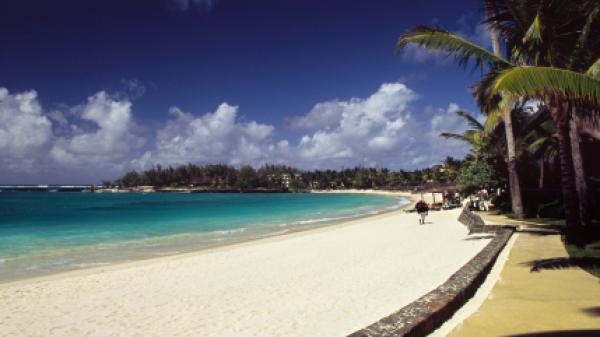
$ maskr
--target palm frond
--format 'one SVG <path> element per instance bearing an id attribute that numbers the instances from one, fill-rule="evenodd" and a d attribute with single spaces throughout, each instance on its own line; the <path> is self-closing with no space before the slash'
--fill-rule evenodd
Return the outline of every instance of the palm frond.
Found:
<path id="1" fill-rule="evenodd" d="M 592 53 L 593 56 L 593 51 L 588 48 L 590 40 L 589 38 L 590 34 L 593 34 L 593 26 L 592 26 L 600 13 L 600 5 L 597 4 L 592 7 L 583 9 L 584 13 L 586 11 L 590 14 L 587 14 L 584 24 L 580 31 L 579 36 L 575 47 L 569 60 L 567 68 L 572 69 L 574 64 L 581 61 L 582 57 L 583 56 L 588 53 Z M 600 74 L 596 74 L 595 76 L 600 76 Z M 589 75 L 593 77 L 595 75 Z"/>
<path id="2" fill-rule="evenodd" d="M 598 58 L 588 69 L 585 73 L 587 75 L 591 77 L 596 80 L 600 80 L 600 58 Z"/>
<path id="3" fill-rule="evenodd" d="M 521 66 L 495 72 L 489 88 L 483 89 L 488 91 L 488 95 L 498 93 L 510 94 L 518 97 L 527 96 L 547 97 L 549 95 L 557 95 L 572 100 L 580 101 L 596 105 L 600 105 L 600 82 L 587 75 L 564 69 L 549 67 L 537 67 Z"/>
<path id="4" fill-rule="evenodd" d="M 484 127 L 476 118 L 472 116 L 468 113 L 463 111 L 456 111 L 456 114 L 461 117 L 467 120 L 468 124 L 472 126 L 474 128 L 480 131 L 484 129 Z"/>
<path id="5" fill-rule="evenodd" d="M 525 35 L 525 40 L 529 42 L 535 41 L 535 43 L 541 43 L 542 37 L 541 27 L 542 27 L 539 13 L 534 19 L 532 23 L 528 29 Z"/>
<path id="6" fill-rule="evenodd" d="M 499 102 L 494 108 L 487 111 L 487 117 L 484 124 L 484 133 L 487 135 L 491 134 L 503 120 L 502 112 L 506 107 L 509 102 L 507 98 L 502 98 Z"/>
<path id="7" fill-rule="evenodd" d="M 470 60 L 474 62 L 476 68 L 480 68 L 487 66 L 494 68 L 511 66 L 511 64 L 507 61 L 484 48 L 466 40 L 458 35 L 454 34 L 442 29 L 423 26 L 417 26 L 399 37 L 395 50 L 399 53 L 409 44 L 413 44 L 426 49 L 442 52 L 449 56 L 453 56 L 456 62 L 461 66 L 466 66 Z"/>
<path id="8" fill-rule="evenodd" d="M 444 133 L 440 133 L 440 136 L 444 137 L 444 138 L 460 140 L 461 141 L 469 142 L 469 140 L 463 135 L 453 133 L 443 132 Z"/>

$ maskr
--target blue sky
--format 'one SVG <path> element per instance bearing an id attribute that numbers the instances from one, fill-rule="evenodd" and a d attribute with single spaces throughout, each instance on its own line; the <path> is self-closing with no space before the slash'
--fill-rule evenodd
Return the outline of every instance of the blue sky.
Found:
<path id="1" fill-rule="evenodd" d="M 440 131 L 461 131 L 465 125 L 453 114 L 457 108 L 477 113 L 468 88 L 480 75 L 456 67 L 450 60 L 413 48 L 400 55 L 393 54 L 398 35 L 417 24 L 439 25 L 485 45 L 489 45 L 479 1 L 440 1 L 414 2 L 366 0 L 212 0 L 89 1 L 15 1 L 5 4 L 0 14 L 0 111 L 0 183 L 83 183 L 115 178 L 127 170 L 146 168 L 153 164 L 174 165 L 188 162 L 242 164 L 284 163 L 304 168 L 337 168 L 357 165 L 409 169 L 435 164 L 448 155 L 461 157 L 467 152 L 463 145 L 437 137 Z"/>

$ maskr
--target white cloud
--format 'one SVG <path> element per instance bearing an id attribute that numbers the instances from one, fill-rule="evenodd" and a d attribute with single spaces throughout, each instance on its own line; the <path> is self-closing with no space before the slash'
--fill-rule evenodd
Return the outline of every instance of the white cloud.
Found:
<path id="1" fill-rule="evenodd" d="M 328 130 L 339 126 L 341 115 L 344 109 L 344 104 L 336 100 L 325 102 L 316 104 L 308 114 L 304 116 L 292 118 L 290 121 L 293 128 L 311 130 L 323 129 Z"/>
<path id="2" fill-rule="evenodd" d="M 51 157 L 60 164 L 80 167 L 92 164 L 96 166 L 122 168 L 124 162 L 128 160 L 132 150 L 141 145 L 142 140 L 130 134 L 130 130 L 132 126 L 132 119 L 131 102 L 127 100 L 118 100 L 111 98 L 106 92 L 102 91 L 90 97 L 85 104 L 75 108 L 80 111 L 80 118 L 92 124 L 95 130 L 83 131 L 75 124 L 75 134 L 69 137 L 57 137 L 50 152 Z"/>
<path id="3" fill-rule="evenodd" d="M 52 137 L 52 122 L 44 115 L 35 91 L 31 91 L 15 94 L 10 94 L 8 90 L 4 88 L 0 88 L 0 164 L 12 170 L 25 170 L 29 171 L 35 169 L 35 160 L 42 152 L 45 147 L 50 141 Z"/>
<path id="4" fill-rule="evenodd" d="M 171 108 L 170 113 L 174 118 L 167 121 L 164 127 L 157 132 L 155 149 L 146 153 L 140 158 L 134 161 L 134 166 L 147 167 L 152 164 L 174 165 L 192 162 L 242 164 L 248 163 L 257 164 L 264 161 L 268 152 L 270 137 L 274 130 L 273 126 L 255 122 L 243 123 L 237 121 L 237 115 L 238 107 L 223 103 L 213 112 L 198 116 L 183 111 L 175 107 Z"/>
<path id="5" fill-rule="evenodd" d="M 304 135 L 297 148 L 299 158 L 303 158 L 302 167 L 333 167 L 361 165 L 374 165 L 395 168 L 404 168 L 428 165 L 438 162 L 447 155 L 462 156 L 467 152 L 463 143 L 442 141 L 439 135 L 442 132 L 462 132 L 466 127 L 464 121 L 454 113 L 460 108 L 452 102 L 447 109 L 428 108 L 420 112 L 411 111 L 410 104 L 417 99 L 417 94 L 401 83 L 383 84 L 378 91 L 366 99 L 355 98 L 345 102 L 334 101 L 337 105 L 322 103 L 316 105 L 321 113 L 328 115 L 339 115 L 339 121 L 332 121 L 312 135 Z M 320 108 L 327 106 L 336 109 L 335 113 L 328 114 Z M 306 115 L 296 120 L 305 120 L 304 117 L 312 117 L 314 109 Z M 339 106 L 343 107 L 342 112 L 338 113 Z M 335 128 L 330 127 L 337 124 Z"/>
<path id="6" fill-rule="evenodd" d="M 417 99 L 418 95 L 401 83 L 385 83 L 376 92 L 366 99 L 354 98 L 347 101 L 336 100 L 317 104 L 307 115 L 294 119 L 299 122 L 317 129 L 312 135 L 304 135 L 297 147 L 297 154 L 304 167 L 321 167 L 329 165 L 339 166 L 372 163 L 380 161 L 384 154 L 391 152 L 403 137 L 402 130 L 410 116 L 407 109 L 409 104 Z M 324 126 L 318 129 L 319 116 L 326 116 Z"/>
<path id="7" fill-rule="evenodd" d="M 35 91 L 12 94 L 0 87 L 0 173 L 6 177 L 9 173 L 16 177 L 25 172 L 36 172 L 41 177 L 62 177 L 61 181 L 71 181 L 77 177 L 79 182 L 87 182 L 105 178 L 113 178 L 132 168 L 144 169 L 154 164 L 175 165 L 188 163 L 225 163 L 235 165 L 250 164 L 256 166 L 268 163 L 283 163 L 307 169 L 352 167 L 358 165 L 408 169 L 430 165 L 438 162 L 448 155 L 461 157 L 469 148 L 460 142 L 439 138 L 441 132 L 463 132 L 468 125 L 454 113 L 461 107 L 451 102 L 447 108 L 428 107 L 416 110 L 414 104 L 418 99 L 418 94 L 402 83 L 384 83 L 372 94 L 364 98 L 336 99 L 318 103 L 304 115 L 289 119 L 293 126 L 304 132 L 295 140 L 290 138 L 276 139 L 275 126 L 254 121 L 241 121 L 238 115 L 238 107 L 223 103 L 214 111 L 199 115 L 183 111 L 176 107 L 170 109 L 168 118 L 156 133 L 153 142 L 144 149 L 144 139 L 136 136 L 132 105 L 130 99 L 100 91 L 78 106 L 45 112 L 39 102 Z"/>
<path id="8" fill-rule="evenodd" d="M 251 164 L 256 166 L 266 163 L 282 163 L 309 169 L 350 167 L 358 165 L 397 168 L 407 168 L 424 166 L 439 162 L 447 155 L 460 156 L 467 152 L 467 147 L 457 142 L 443 140 L 438 134 L 442 132 L 462 132 L 467 126 L 454 112 L 460 108 L 452 102 L 446 109 L 430 107 L 416 113 L 410 105 L 418 99 L 418 95 L 402 83 L 385 83 L 371 96 L 364 98 L 338 99 L 317 103 L 307 114 L 290 119 L 292 126 L 307 131 L 296 143 L 287 138 L 276 142 L 273 137 L 274 126 L 254 122 L 243 123 L 237 120 L 238 107 L 223 103 L 213 112 L 198 116 L 173 107 L 170 112 L 173 117 L 158 131 L 154 148 L 132 162 L 135 167 L 146 168 L 153 164 L 174 165 L 190 162 L 201 163 L 226 163 L 234 165 Z"/>
<path id="9" fill-rule="evenodd" d="M 118 100 L 110 97 L 107 93 L 102 91 L 90 97 L 84 104 L 71 108 L 62 106 L 60 110 L 44 111 L 34 90 L 13 94 L 4 88 L 0 88 L 0 177 L 21 182 L 43 182 L 73 179 L 88 180 L 94 175 L 99 175 L 93 181 L 99 178 L 104 178 L 106 174 L 113 175 L 120 174 L 136 151 L 144 143 L 142 139 L 131 134 L 132 122 L 131 102 L 127 100 Z"/>

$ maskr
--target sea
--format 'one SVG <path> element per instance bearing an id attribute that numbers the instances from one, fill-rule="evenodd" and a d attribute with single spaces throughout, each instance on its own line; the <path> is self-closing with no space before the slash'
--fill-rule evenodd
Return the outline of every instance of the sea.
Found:
<path id="1" fill-rule="evenodd" d="M 0 196 L 0 283 L 83 268 L 107 266 L 116 263 L 177 254 L 319 227 L 345 220 L 392 210 L 408 203 L 408 199 L 392 196 L 361 194 L 276 193 L 272 194 L 248 193 L 156 193 L 2 192 Z"/>

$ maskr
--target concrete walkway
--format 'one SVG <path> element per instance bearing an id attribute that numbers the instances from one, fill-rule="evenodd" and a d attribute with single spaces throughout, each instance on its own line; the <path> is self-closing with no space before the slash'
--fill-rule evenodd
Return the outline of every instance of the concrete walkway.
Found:
<path id="1" fill-rule="evenodd" d="M 454 337 L 472 336 L 477 337 L 484 336 L 565 337 L 600 336 L 600 280 L 592 275 L 577 267 L 553 264 L 559 268 L 551 269 L 549 264 L 539 266 L 539 271 L 532 271 L 532 262 L 547 259 L 564 258 L 568 257 L 559 235 L 547 235 L 519 233 L 498 281 L 487 298 L 477 312 L 470 316 L 448 335 Z"/>

